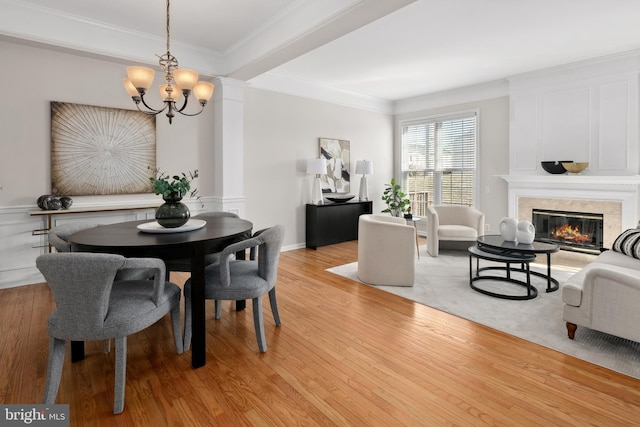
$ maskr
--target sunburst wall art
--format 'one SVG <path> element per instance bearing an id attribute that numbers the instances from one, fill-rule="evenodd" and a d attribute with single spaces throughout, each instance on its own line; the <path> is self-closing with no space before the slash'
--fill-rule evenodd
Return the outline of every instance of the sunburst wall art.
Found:
<path id="1" fill-rule="evenodd" d="M 155 117 L 137 111 L 69 103 L 51 102 L 51 160 L 52 194 L 61 196 L 86 195 L 134 194 L 151 192 L 149 167 L 156 169 L 156 130 Z"/>

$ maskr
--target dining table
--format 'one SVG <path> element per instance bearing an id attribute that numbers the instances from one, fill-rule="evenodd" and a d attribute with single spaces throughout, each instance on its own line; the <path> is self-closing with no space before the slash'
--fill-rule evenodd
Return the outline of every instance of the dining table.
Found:
<path id="1" fill-rule="evenodd" d="M 68 237 L 73 252 L 92 252 L 120 254 L 126 257 L 151 257 L 165 260 L 178 259 L 191 259 L 192 297 L 191 301 L 193 317 L 192 326 L 192 367 L 197 368 L 206 365 L 205 281 L 205 255 L 220 252 L 230 244 L 250 238 L 253 224 L 245 219 L 229 217 L 208 217 L 204 219 L 192 219 L 180 230 L 164 230 L 153 221 L 141 220 L 102 225 L 80 231 Z M 85 354 L 83 343 L 72 342 L 72 358 Z M 244 259 L 244 253 L 237 253 L 235 258 Z"/>

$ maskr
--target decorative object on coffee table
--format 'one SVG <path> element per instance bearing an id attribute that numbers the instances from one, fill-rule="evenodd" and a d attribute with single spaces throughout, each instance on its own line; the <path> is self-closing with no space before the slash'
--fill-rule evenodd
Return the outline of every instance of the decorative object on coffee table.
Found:
<path id="1" fill-rule="evenodd" d="M 503 217 L 499 224 L 499 230 L 502 237 L 505 241 L 515 241 L 516 237 L 518 222 L 517 218 Z"/>
<path id="2" fill-rule="evenodd" d="M 194 179 L 198 177 L 198 170 L 188 172 L 188 175 L 184 173 L 170 177 L 165 173 L 157 169 L 153 169 L 154 174 L 149 179 L 153 186 L 153 192 L 162 196 L 165 203 L 158 208 L 155 215 L 158 224 L 166 228 L 173 228 L 182 226 L 190 219 L 190 212 L 187 206 L 181 202 L 182 198 L 188 193 L 191 197 L 197 197 L 197 189 L 191 189 L 191 184 Z"/>
<path id="3" fill-rule="evenodd" d="M 516 239 L 518 243 L 525 244 L 530 244 L 534 242 L 535 236 L 535 228 L 531 222 L 524 220 L 518 222 L 516 235 Z"/>

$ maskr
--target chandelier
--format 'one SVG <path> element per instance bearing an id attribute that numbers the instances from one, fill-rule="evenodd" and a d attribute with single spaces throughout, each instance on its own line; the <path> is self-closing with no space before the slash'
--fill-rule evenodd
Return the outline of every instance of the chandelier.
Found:
<path id="1" fill-rule="evenodd" d="M 127 67 L 127 78 L 123 79 L 124 85 L 139 111 L 149 115 L 156 115 L 165 111 L 171 125 L 176 112 L 186 116 L 194 116 L 201 113 L 214 92 L 214 85 L 208 82 L 198 81 L 198 73 L 190 69 L 178 69 L 178 60 L 170 53 L 170 0 L 166 1 L 166 31 L 167 37 L 166 46 L 167 52 L 163 55 L 158 55 L 160 69 L 166 73 L 165 79 L 166 83 L 158 86 L 165 106 L 160 109 L 154 109 L 147 104 L 143 97 L 153 82 L 154 76 L 154 69 L 136 66 Z M 191 92 L 201 105 L 200 111 L 192 114 L 183 112 L 187 106 Z M 184 100 L 179 108 L 177 102 L 181 92 Z M 141 108 L 140 103 L 147 109 Z"/>

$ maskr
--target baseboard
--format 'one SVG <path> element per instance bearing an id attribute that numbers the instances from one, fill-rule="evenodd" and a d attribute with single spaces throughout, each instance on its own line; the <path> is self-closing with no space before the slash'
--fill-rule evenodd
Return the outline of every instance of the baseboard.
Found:
<path id="1" fill-rule="evenodd" d="M 36 267 L 27 267 L 13 270 L 7 270 L 0 272 L 0 289 L 5 289 L 22 286 L 44 283 L 45 279 Z"/>

